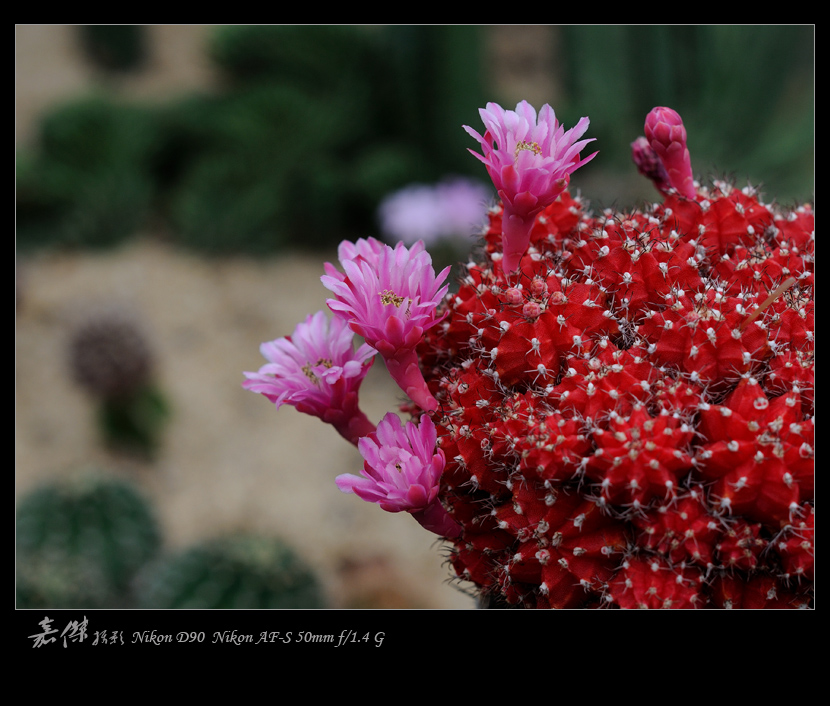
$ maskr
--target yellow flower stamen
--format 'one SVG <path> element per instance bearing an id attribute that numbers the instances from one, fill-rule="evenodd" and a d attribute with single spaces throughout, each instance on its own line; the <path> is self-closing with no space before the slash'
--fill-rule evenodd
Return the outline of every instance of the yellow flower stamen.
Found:
<path id="1" fill-rule="evenodd" d="M 541 150 L 537 142 L 528 142 L 523 140 L 518 142 L 514 154 L 514 158 L 517 158 L 520 151 L 528 150 L 532 152 L 537 155 L 541 155 Z"/>
<path id="2" fill-rule="evenodd" d="M 313 368 L 321 365 L 327 368 L 333 367 L 333 363 L 331 360 L 324 358 L 319 358 L 315 364 L 313 365 L 309 362 L 304 366 L 301 369 L 306 376 L 315 384 L 319 384 L 319 379 L 313 371 Z"/>
<path id="3" fill-rule="evenodd" d="M 393 304 L 398 309 L 404 300 L 404 297 L 396 295 L 395 293 L 390 290 L 385 290 L 381 293 L 379 293 L 381 300 L 384 305 Z"/>

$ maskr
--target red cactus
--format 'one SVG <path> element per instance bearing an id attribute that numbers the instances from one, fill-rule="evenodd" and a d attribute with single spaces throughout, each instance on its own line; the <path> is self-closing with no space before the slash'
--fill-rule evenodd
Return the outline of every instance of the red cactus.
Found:
<path id="1" fill-rule="evenodd" d="M 606 599 L 611 603 L 622 608 L 681 609 L 702 607 L 707 601 L 701 593 L 703 586 L 703 575 L 699 570 L 686 567 L 672 567 L 662 556 L 625 560 L 611 582 Z"/>
<path id="2" fill-rule="evenodd" d="M 802 206 L 790 215 L 760 201 L 756 192 L 722 183 L 697 189 L 694 199 L 667 188 L 664 202 L 645 212 L 592 214 L 566 191 L 535 218 L 528 247 L 508 281 L 501 264 L 501 210 L 494 207 L 484 238 L 486 248 L 442 307 L 443 328 L 426 333 L 418 353 L 433 372 L 426 377 L 440 405 L 436 417 L 446 458 L 444 501 L 464 530 L 454 543 L 453 563 L 459 576 L 505 603 L 523 607 L 783 607 L 808 605 L 812 588 L 813 396 L 812 208 Z"/>
<path id="3" fill-rule="evenodd" d="M 536 608 L 596 608 L 808 607 L 812 605 L 814 540 L 814 214 L 807 204 L 789 212 L 761 201 L 757 192 L 720 182 L 704 187 L 691 180 L 682 121 L 662 108 L 651 121 L 651 153 L 641 139 L 634 144 L 636 162 L 663 194 L 663 201 L 647 210 L 593 215 L 581 199 L 564 190 L 553 201 L 536 199 L 525 224 L 526 248 L 505 235 L 503 204 L 491 208 L 480 251 L 468 264 L 455 293 L 445 295 L 415 350 L 426 386 L 440 454 L 447 460 L 436 492 L 452 523 L 450 562 L 458 577 L 498 604 Z M 528 141 L 498 158 L 528 160 Z M 506 268 L 503 246 L 511 247 Z"/>
<path id="4" fill-rule="evenodd" d="M 814 537 L 815 533 L 814 520 L 814 508 L 809 505 L 794 523 L 786 527 L 779 538 L 773 544 L 781 557 L 786 576 L 800 582 L 812 582 L 814 578 Z"/>

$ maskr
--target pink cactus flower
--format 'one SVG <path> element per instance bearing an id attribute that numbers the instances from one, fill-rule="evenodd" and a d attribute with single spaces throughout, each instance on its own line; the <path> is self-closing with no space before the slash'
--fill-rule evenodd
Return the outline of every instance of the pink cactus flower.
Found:
<path id="1" fill-rule="evenodd" d="M 353 347 L 354 334 L 340 318 L 334 317 L 330 322 L 324 311 L 319 311 L 298 325 L 292 335 L 263 343 L 259 349 L 268 362 L 256 372 L 246 372 L 243 388 L 262 394 L 279 408 L 284 404 L 292 405 L 298 410 L 332 424 L 343 437 L 356 445 L 361 437 L 373 432 L 375 427 L 358 407 L 358 390 L 373 361 L 376 351 L 364 343 L 355 351 Z"/>
<path id="2" fill-rule="evenodd" d="M 645 135 L 651 147 L 659 158 L 665 170 L 669 183 L 678 193 L 687 198 L 692 199 L 696 198 L 696 192 L 687 142 L 687 134 L 680 115 L 669 107 L 654 107 L 647 116 L 645 123 Z"/>
<path id="3" fill-rule="evenodd" d="M 592 159 L 596 152 L 584 159 L 580 159 L 580 152 L 592 139 L 577 141 L 589 127 L 589 118 L 583 117 L 572 130 L 565 131 L 556 118 L 553 109 L 546 103 L 538 114 L 528 102 L 521 101 L 515 111 L 505 110 L 493 102 L 479 112 L 487 129 L 483 137 L 467 125 L 463 128 L 482 145 L 483 155 L 469 151 L 484 163 L 504 206 L 503 227 L 503 270 L 510 274 L 518 268 L 521 257 L 527 249 L 535 216 L 554 201 L 568 186 L 571 173 Z"/>
<path id="4" fill-rule="evenodd" d="M 439 483 L 445 464 L 444 452 L 436 448 L 437 436 L 436 428 L 428 415 L 422 415 L 419 424 L 408 422 L 404 425 L 395 413 L 388 413 L 379 424 L 377 431 L 359 440 L 358 447 L 364 459 L 364 468 L 361 475 L 345 474 L 337 476 L 336 483 L 342 492 L 355 494 L 365 501 L 379 504 L 381 508 L 389 512 L 408 512 L 427 529 L 447 538 L 454 538 L 460 533 L 460 527 L 448 514 L 438 499 Z"/>
<path id="5" fill-rule="evenodd" d="M 436 277 L 430 256 L 420 241 L 409 249 L 401 242 L 394 248 L 385 245 L 378 251 L 376 259 L 361 257 L 354 258 L 344 257 L 349 248 L 341 248 L 341 263 L 344 275 L 327 262 L 326 273 L 320 280 L 336 297 L 326 301 L 330 308 L 347 322 L 350 328 L 383 356 L 391 376 L 416 404 L 426 411 L 437 410 L 438 404 L 428 389 L 419 366 L 415 350 L 425 331 L 441 320 L 437 313 L 437 307 L 447 293 L 448 285 L 441 286 L 451 269 L 447 267 Z"/>

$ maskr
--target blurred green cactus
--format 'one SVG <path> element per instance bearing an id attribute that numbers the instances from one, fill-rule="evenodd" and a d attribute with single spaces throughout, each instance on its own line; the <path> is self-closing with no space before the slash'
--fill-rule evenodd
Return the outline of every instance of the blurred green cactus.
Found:
<path id="1" fill-rule="evenodd" d="M 630 165 L 629 135 L 643 134 L 643 116 L 655 106 L 671 106 L 682 115 L 694 157 L 695 176 L 726 176 L 719 169 L 757 185 L 783 202 L 814 191 L 814 77 L 815 27 L 811 25 L 564 25 L 556 28 L 558 69 L 563 79 L 563 96 L 556 113 L 569 125 L 583 115 L 591 116 L 591 132 L 606 164 L 613 162 L 622 174 Z M 615 183 L 613 193 L 620 197 Z"/>
<path id="2" fill-rule="evenodd" d="M 16 603 L 18 608 L 87 608 L 91 609 L 128 607 L 125 594 L 110 582 L 98 562 L 83 555 L 70 556 L 61 552 L 47 552 L 18 562 L 17 568 Z"/>
<path id="3" fill-rule="evenodd" d="M 250 609 L 305 609 L 326 607 L 321 586 L 316 576 L 294 550 L 278 539 L 242 534 L 207 541 L 148 565 L 137 579 L 136 590 L 143 608 Z"/>
<path id="4" fill-rule="evenodd" d="M 141 25 L 82 25 L 77 28 L 80 42 L 89 59 L 97 66 L 107 71 L 125 72 L 139 70 L 147 59 L 147 41 L 145 28 Z"/>
<path id="5" fill-rule="evenodd" d="M 49 483 L 25 495 L 18 504 L 16 522 L 17 569 L 17 607 L 87 608 L 106 607 L 129 607 L 129 584 L 137 571 L 156 554 L 161 545 L 161 535 L 153 507 L 130 483 L 91 472 L 66 480 Z"/>
<path id="6" fill-rule="evenodd" d="M 18 155 L 17 238 L 22 249 L 47 245 L 102 246 L 117 244 L 151 222 L 168 224 L 170 237 L 187 247 L 213 254 L 274 252 L 287 247 L 328 247 L 349 233 L 364 235 L 374 229 L 375 208 L 387 193 L 413 181 L 434 181 L 445 173 L 468 169 L 451 146 L 464 142 L 463 132 L 456 129 L 484 97 L 479 75 L 479 28 L 425 26 L 418 28 L 343 26 L 242 25 L 217 27 L 206 50 L 224 78 L 218 91 L 179 97 L 164 105 L 144 106 L 97 97 L 82 98 L 53 109 L 42 120 L 38 149 Z"/>
<path id="7" fill-rule="evenodd" d="M 146 334 L 134 319 L 126 312 L 117 308 L 109 308 L 91 313 L 72 332 L 68 353 L 70 370 L 76 382 L 90 394 L 98 407 L 98 421 L 105 443 L 112 448 L 151 457 L 160 445 L 162 431 L 169 416 L 169 405 L 153 378 L 154 359 Z"/>
<path id="8" fill-rule="evenodd" d="M 45 245 L 102 247 L 114 245 L 133 235 L 145 225 L 153 209 L 155 186 L 152 170 L 160 143 L 154 111 L 149 108 L 121 103 L 108 98 L 92 95 L 63 104 L 43 116 L 37 148 L 20 152 L 17 164 L 17 244 L 23 250 Z"/>

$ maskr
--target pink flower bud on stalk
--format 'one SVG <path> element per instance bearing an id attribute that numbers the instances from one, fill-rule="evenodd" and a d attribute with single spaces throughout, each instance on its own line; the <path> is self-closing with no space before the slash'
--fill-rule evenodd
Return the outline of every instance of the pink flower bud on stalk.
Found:
<path id="1" fill-rule="evenodd" d="M 484 137 L 467 125 L 463 128 L 482 145 L 483 155 L 469 151 L 484 163 L 504 206 L 502 231 L 503 253 L 503 270 L 508 274 L 514 272 L 528 247 L 535 216 L 554 201 L 568 186 L 571 173 L 592 159 L 596 152 L 581 160 L 579 153 L 592 139 L 575 142 L 588 129 L 589 121 L 585 116 L 571 129 L 566 132 L 556 119 L 553 109 L 546 103 L 537 116 L 535 109 L 523 100 L 514 111 L 505 110 L 492 102 L 479 111 L 487 130 Z"/>
<path id="2" fill-rule="evenodd" d="M 260 348 L 262 355 L 269 361 L 256 372 L 246 372 L 243 388 L 262 394 L 279 408 L 284 404 L 293 405 L 298 411 L 317 417 L 333 425 L 342 436 L 355 445 L 361 437 L 375 431 L 375 426 L 358 407 L 358 390 L 363 379 L 371 366 L 376 351 L 366 344 L 360 346 L 356 352 L 353 348 L 353 334 L 342 320 L 336 317 L 330 323 L 324 311 L 319 311 L 298 325 L 291 336 L 263 343 Z"/>
<path id="3" fill-rule="evenodd" d="M 345 273 L 340 273 L 329 263 L 325 264 L 326 274 L 320 280 L 336 297 L 326 301 L 333 312 L 347 322 L 349 327 L 383 356 L 390 374 L 395 381 L 419 407 L 428 412 L 437 409 L 438 403 L 428 389 L 419 365 L 416 349 L 425 331 L 441 320 L 437 314 L 437 307 L 448 291 L 448 285 L 440 286 L 451 270 L 448 266 L 436 278 L 430 255 L 426 252 L 422 241 L 417 242 L 409 249 L 401 242 L 394 248 L 375 242 L 377 246 L 356 248 L 364 254 L 351 258 L 351 248 L 340 246 L 339 257 Z"/>
<path id="4" fill-rule="evenodd" d="M 665 170 L 670 186 L 683 196 L 693 200 L 696 196 L 689 151 L 686 144 L 687 135 L 680 115 L 669 107 L 656 107 L 647 114 L 645 125 L 645 135 L 651 147 L 659 158 Z M 656 185 L 663 190 L 660 185 L 655 181 Z"/>
<path id="5" fill-rule="evenodd" d="M 409 512 L 423 527 L 443 537 L 454 538 L 460 534 L 460 526 L 450 517 L 438 499 L 439 483 L 445 464 L 445 458 L 442 450 L 436 450 L 437 431 L 429 415 L 423 414 L 418 425 L 408 421 L 403 427 L 400 419 L 395 413 L 388 413 L 379 424 L 376 431 L 359 441 L 358 447 L 365 462 L 361 476 L 342 474 L 336 477 L 336 483 L 342 492 L 355 494 L 363 500 L 379 504 L 381 508 L 389 512 Z"/>
<path id="6" fill-rule="evenodd" d="M 651 146 L 647 138 L 643 136 L 639 136 L 635 141 L 631 143 L 632 155 L 632 159 L 636 166 L 640 174 L 652 180 L 656 188 L 664 194 L 671 186 L 665 169 L 657 154 Z"/>

